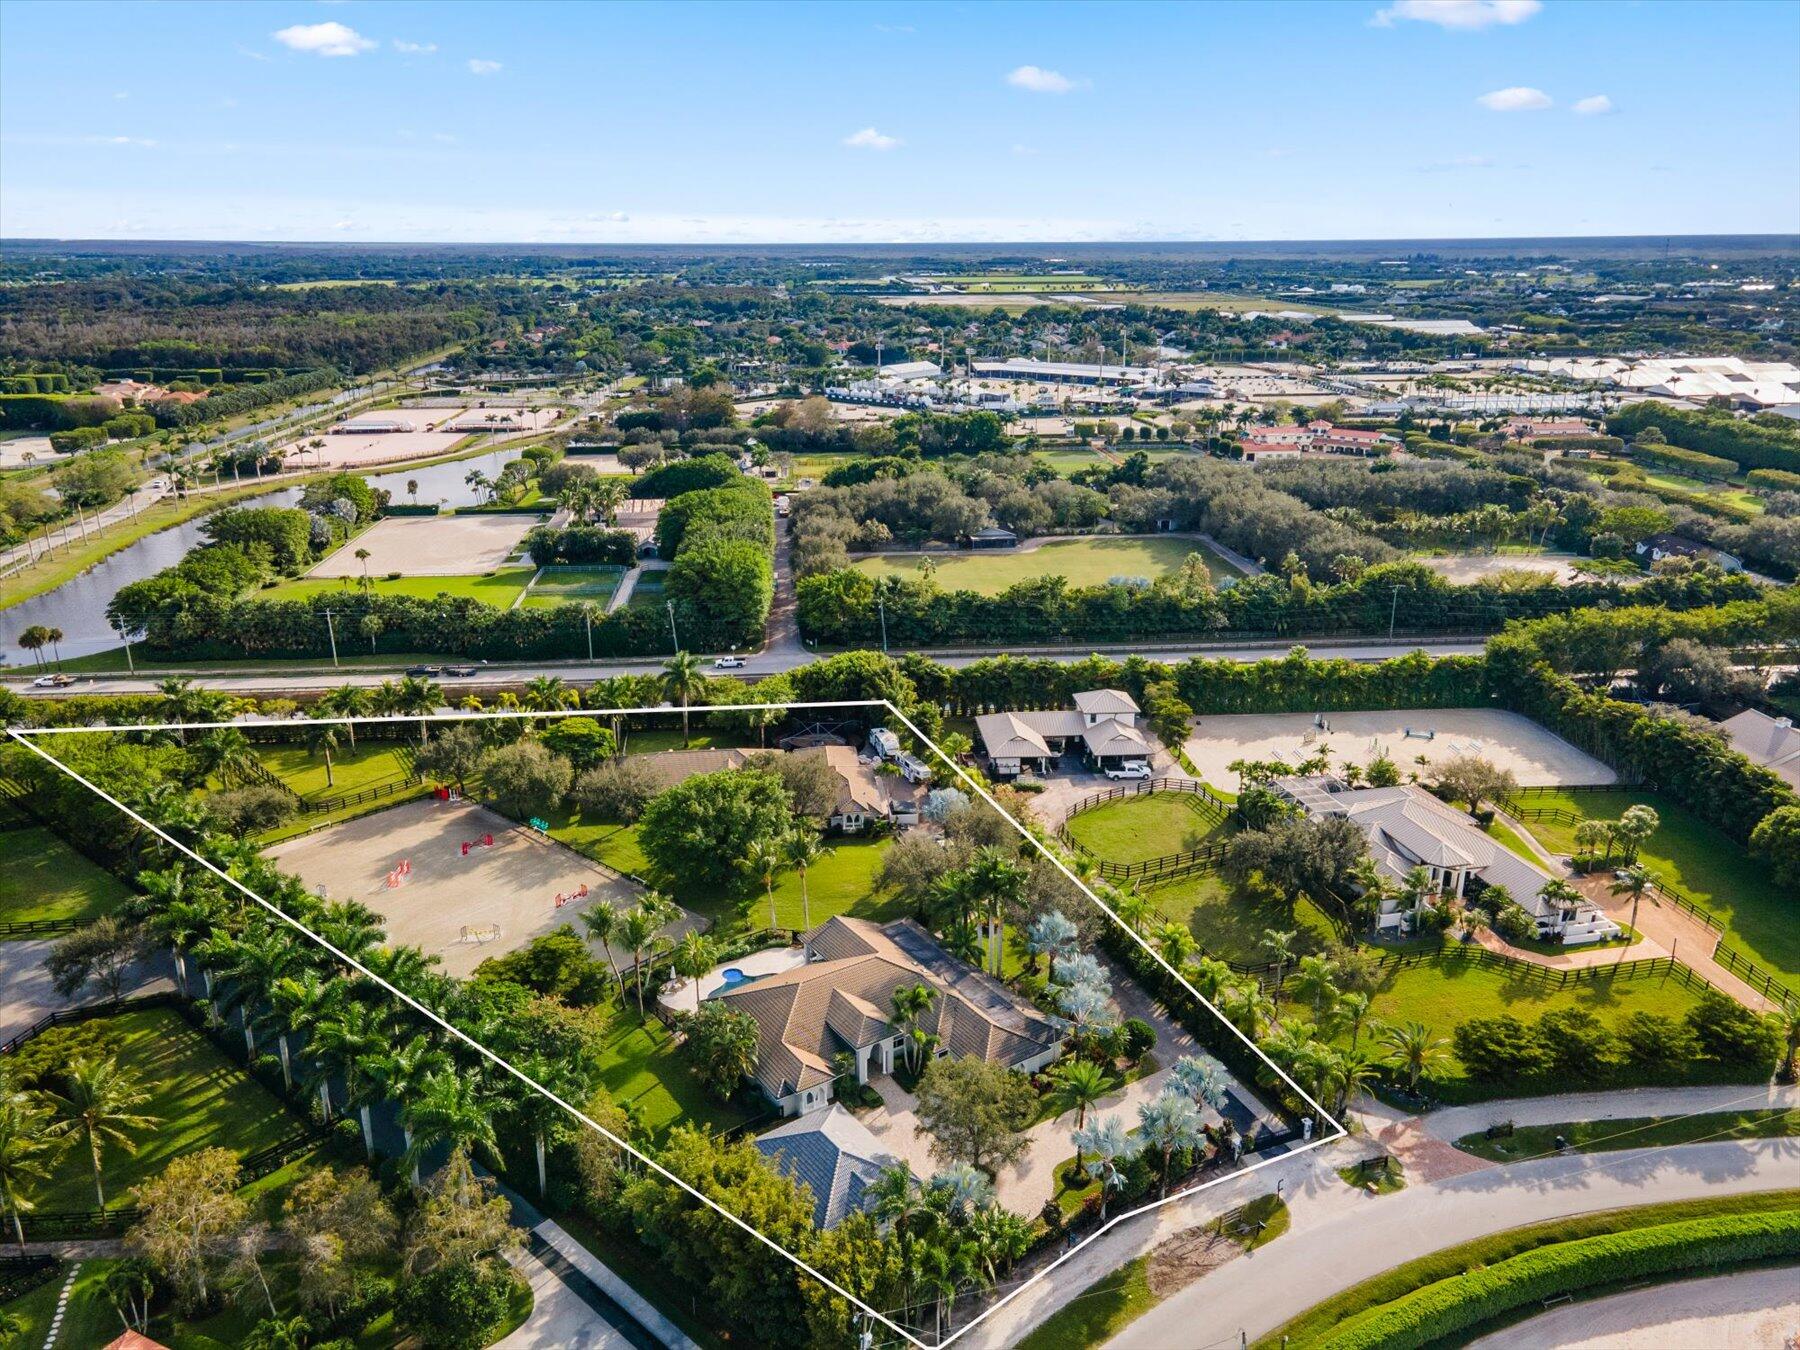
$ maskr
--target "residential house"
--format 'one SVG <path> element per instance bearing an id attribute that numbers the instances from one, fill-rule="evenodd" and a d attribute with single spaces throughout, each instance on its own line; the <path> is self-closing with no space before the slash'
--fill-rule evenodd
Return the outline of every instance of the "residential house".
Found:
<path id="1" fill-rule="evenodd" d="M 1047 772 L 1057 759 L 1077 747 L 1087 766 L 1098 771 L 1116 768 L 1129 761 L 1148 761 L 1152 747 L 1139 722 L 1140 710 L 1130 695 L 1118 689 L 1083 691 L 1075 695 L 1073 709 L 995 713 L 976 717 L 977 735 L 995 776 L 1014 777 L 1025 771 Z"/>
<path id="2" fill-rule="evenodd" d="M 1728 573 L 1741 571 L 1744 567 L 1740 558 L 1691 539 L 1673 534 L 1663 533 L 1645 538 L 1634 547 L 1637 555 L 1651 563 L 1669 558 L 1688 558 L 1715 563 Z"/>
<path id="3" fill-rule="evenodd" d="M 1313 817 L 1345 816 L 1368 836 L 1370 854 L 1384 878 L 1403 883 L 1416 868 L 1425 868 L 1433 893 L 1451 899 L 1472 897 L 1488 887 L 1503 886 L 1535 922 L 1539 937 L 1572 945 L 1617 937 L 1622 930 L 1589 899 L 1561 901 L 1542 892 L 1554 879 L 1548 872 L 1493 839 L 1464 814 L 1415 785 L 1352 789 L 1331 776 L 1278 778 L 1273 785 L 1277 793 Z M 1411 931 L 1413 911 L 1404 899 L 1383 901 L 1376 923 L 1378 930 Z"/>
<path id="4" fill-rule="evenodd" d="M 840 1104 L 834 1102 L 825 1109 L 798 1117 L 755 1138 L 755 1146 L 783 1172 L 807 1187 L 815 1198 L 814 1223 L 820 1229 L 832 1228 L 851 1214 L 868 1207 L 872 1185 L 883 1170 L 899 1162 L 861 1122 Z"/>
<path id="5" fill-rule="evenodd" d="M 1796 731 L 1792 718 L 1775 718 L 1755 710 L 1747 710 L 1720 723 L 1720 729 L 1734 749 L 1756 764 L 1772 771 L 1800 791 L 1800 731 Z"/>
<path id="6" fill-rule="evenodd" d="M 926 788 L 897 772 L 880 772 L 877 762 L 860 756 L 853 747 L 840 745 L 800 751 L 796 753 L 822 756 L 838 777 L 840 785 L 839 796 L 827 823 L 830 828 L 844 833 L 859 833 L 871 825 L 882 823 L 903 827 L 917 824 Z"/>
<path id="7" fill-rule="evenodd" d="M 858 1084 L 891 1072 L 906 1054 L 908 1034 L 893 1018 L 895 991 L 923 984 L 936 995 L 917 1025 L 932 1038 L 934 1056 L 964 1058 L 972 1055 L 1028 1073 L 1043 1069 L 1060 1055 L 1064 1033 L 1051 1019 L 997 981 L 950 955 L 928 931 L 910 918 L 882 925 L 864 919 L 838 915 L 805 936 L 806 964 L 784 973 L 722 987 L 709 996 L 752 1018 L 757 1026 L 757 1054 L 751 1077 L 781 1116 L 805 1115 L 830 1104 L 839 1074 L 853 1074 Z"/>

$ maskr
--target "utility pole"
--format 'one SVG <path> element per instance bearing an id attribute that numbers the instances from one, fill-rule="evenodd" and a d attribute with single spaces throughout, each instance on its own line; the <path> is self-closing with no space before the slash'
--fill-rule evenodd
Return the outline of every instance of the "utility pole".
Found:
<path id="1" fill-rule="evenodd" d="M 135 667 L 132 655 L 130 638 L 125 627 L 121 624 L 118 630 L 124 642 L 128 666 L 128 673 L 135 675 Z"/>
<path id="2" fill-rule="evenodd" d="M 877 600 L 880 617 L 882 651 L 884 655 L 888 653 L 888 641 L 885 617 L 885 606 L 884 599 L 878 595 Z"/>
<path id="3" fill-rule="evenodd" d="M 672 601 L 665 601 L 665 606 L 669 619 L 675 654 L 679 654 L 681 650 Z"/>
<path id="4" fill-rule="evenodd" d="M 339 667 L 338 655 L 335 643 L 335 634 L 333 622 L 333 612 L 328 609 L 324 612 L 327 622 L 332 658 L 335 669 Z"/>
<path id="5" fill-rule="evenodd" d="M 584 606 L 583 611 L 584 623 L 586 630 L 587 656 L 590 663 L 594 661 L 591 626 L 591 608 Z"/>
<path id="6" fill-rule="evenodd" d="M 1390 624 L 1389 635 L 1390 639 L 1394 638 L 1397 618 L 1397 602 L 1401 587 L 1396 584 L 1393 588 L 1390 615 Z"/>

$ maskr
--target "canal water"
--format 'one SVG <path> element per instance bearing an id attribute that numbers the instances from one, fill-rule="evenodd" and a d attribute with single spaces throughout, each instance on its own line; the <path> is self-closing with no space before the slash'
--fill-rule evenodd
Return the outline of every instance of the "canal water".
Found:
<path id="1" fill-rule="evenodd" d="M 0 659 L 12 665 L 31 665 L 33 657 L 18 647 L 18 635 L 35 624 L 61 629 L 64 635 L 58 646 L 64 657 L 87 655 L 121 646 L 119 635 L 108 626 L 104 613 L 114 594 L 125 585 L 147 577 L 178 561 L 185 553 L 202 542 L 204 515 L 146 537 L 118 552 L 54 590 L 0 611 Z M 516 453 L 499 450 L 486 455 L 424 467 L 364 475 L 371 486 L 391 492 L 394 503 L 438 503 L 451 508 L 479 505 L 483 495 L 465 481 L 470 472 L 479 471 L 492 480 Z M 300 499 L 300 488 L 292 487 L 241 500 L 234 505 L 265 507 L 293 505 Z M 406 490 L 409 482 L 418 483 L 416 498 Z M 46 647 L 45 659 L 55 654 Z"/>

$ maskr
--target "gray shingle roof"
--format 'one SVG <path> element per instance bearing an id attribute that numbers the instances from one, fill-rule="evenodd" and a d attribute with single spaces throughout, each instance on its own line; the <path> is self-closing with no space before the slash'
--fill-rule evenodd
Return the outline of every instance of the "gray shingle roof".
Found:
<path id="1" fill-rule="evenodd" d="M 782 1171 L 808 1187 L 815 1197 L 815 1225 L 822 1229 L 833 1227 L 848 1215 L 865 1206 L 869 1189 L 882 1170 L 899 1160 L 883 1150 L 875 1136 L 839 1103 L 833 1103 L 828 1109 L 802 1116 L 754 1139 L 756 1147 L 775 1162 Z"/>

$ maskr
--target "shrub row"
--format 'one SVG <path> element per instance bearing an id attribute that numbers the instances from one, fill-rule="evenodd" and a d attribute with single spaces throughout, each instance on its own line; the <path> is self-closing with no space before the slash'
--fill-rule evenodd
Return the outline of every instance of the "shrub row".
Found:
<path id="1" fill-rule="evenodd" d="M 1739 472 L 1739 465 L 1735 461 L 1714 455 L 1686 449 L 1665 442 L 1647 442 L 1639 440 L 1631 445 L 1630 452 L 1632 458 L 1642 463 L 1665 468 L 1693 477 L 1719 479 L 1726 479 Z"/>
<path id="2" fill-rule="evenodd" d="M 1727 412 L 1687 410 L 1646 402 L 1630 404 L 1607 419 L 1607 430 L 1613 434 L 1635 437 L 1644 427 L 1658 426 L 1669 444 L 1731 460 L 1746 468 L 1771 468 L 1800 472 L 1800 430 L 1769 426 L 1759 422 L 1740 419 Z"/>
<path id="3" fill-rule="evenodd" d="M 1759 1262 L 1800 1253 L 1800 1211 L 1790 1210 L 1699 1219 L 1628 1230 L 1535 1249 L 1490 1266 L 1437 1282 L 1344 1322 L 1320 1343 L 1334 1350 L 1398 1350 L 1435 1343 L 1489 1320 L 1542 1301 L 1596 1287 L 1647 1281 L 1688 1271 Z"/>
<path id="4" fill-rule="evenodd" d="M 671 498 L 698 490 L 723 486 L 742 476 L 733 460 L 722 452 L 673 461 L 644 474 L 632 484 L 631 495 L 637 498 Z"/>
<path id="5" fill-rule="evenodd" d="M 1747 482 L 1754 487 L 1781 491 L 1800 492 L 1800 473 L 1776 469 L 1754 469 L 1746 475 Z"/>
<path id="6" fill-rule="evenodd" d="M 67 374 L 55 373 L 23 373 L 0 377 L 0 394 L 17 395 L 70 393 L 70 382 Z"/>
<path id="7" fill-rule="evenodd" d="M 182 428 L 209 422 L 333 386 L 343 378 L 335 369 L 325 367 L 255 384 L 243 384 L 210 394 L 207 398 L 192 403 L 158 402 L 151 405 L 150 410 L 159 426 Z"/>
<path id="8" fill-rule="evenodd" d="M 1613 436 L 1592 435 L 1588 436 L 1570 436 L 1533 439 L 1530 443 L 1534 449 L 1555 451 L 1576 449 L 1611 454 L 1617 454 L 1623 451 L 1625 443 L 1621 438 Z"/>
<path id="9" fill-rule="evenodd" d="M 636 537 L 629 532 L 590 525 L 574 525 L 563 528 L 541 525 L 529 531 L 523 542 L 533 561 L 541 566 L 554 563 L 607 564 L 632 567 L 636 559 Z"/>

